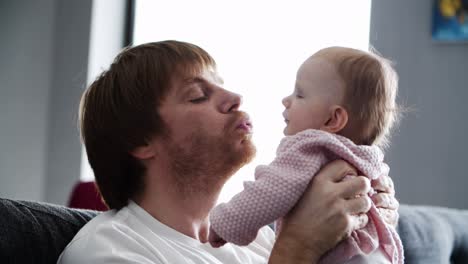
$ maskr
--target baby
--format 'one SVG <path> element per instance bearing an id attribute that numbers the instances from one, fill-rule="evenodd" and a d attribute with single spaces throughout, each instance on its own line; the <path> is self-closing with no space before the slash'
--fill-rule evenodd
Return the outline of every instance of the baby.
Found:
<path id="1" fill-rule="evenodd" d="M 337 159 L 345 160 L 355 167 L 361 174 L 373 180 L 388 174 L 389 168 L 383 161 L 384 155 L 380 149 L 388 145 L 388 136 L 392 127 L 398 118 L 398 109 L 396 99 L 398 78 L 389 61 L 373 53 L 342 47 L 331 47 L 320 50 L 305 61 L 298 70 L 294 92 L 282 101 L 286 109 L 283 114 L 286 124 L 284 131 L 285 137 L 278 147 L 276 157 L 271 164 L 256 167 L 255 181 L 245 183 L 244 190 L 232 198 L 230 202 L 215 207 L 210 214 L 210 243 L 217 248 L 227 242 L 245 246 L 254 240 L 260 228 L 275 221 L 278 232 L 282 218 L 291 210 L 302 195 L 314 175 L 326 164 Z M 385 223 L 373 204 L 368 214 L 369 221 L 365 228 L 353 232 L 349 238 L 344 240 L 322 257 L 320 263 L 403 263 L 403 248 L 399 237 L 394 228 Z"/>

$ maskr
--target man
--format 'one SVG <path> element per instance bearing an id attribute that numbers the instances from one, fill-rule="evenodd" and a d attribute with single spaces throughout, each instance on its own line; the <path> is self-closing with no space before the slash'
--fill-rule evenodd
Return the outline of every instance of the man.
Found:
<path id="1" fill-rule="evenodd" d="M 124 50 L 113 63 L 86 91 L 82 98 L 80 114 L 81 130 L 90 163 L 103 198 L 111 210 L 98 216 L 87 224 L 75 237 L 62 254 L 59 263 L 267 263 L 314 263 L 327 251 L 353 230 L 363 227 L 367 222 L 366 213 L 371 206 L 366 194 L 371 186 L 365 176 L 342 182 L 344 176 L 357 173 L 343 161 L 337 161 L 323 169 L 316 177 L 299 204 L 285 221 L 283 230 L 276 240 L 271 230 L 266 227 L 260 231 L 255 241 L 245 248 L 228 244 L 216 250 L 207 243 L 209 224 L 208 217 L 226 180 L 254 157 L 255 149 L 251 141 L 251 124 L 246 114 L 240 111 L 241 97 L 222 88 L 222 79 L 217 75 L 215 62 L 207 52 L 192 44 L 174 41 L 165 41 L 146 44 Z M 384 191 L 376 203 L 387 208 L 390 218 L 396 219 L 395 205 L 390 184 L 382 181 L 375 183 L 375 188 Z"/>

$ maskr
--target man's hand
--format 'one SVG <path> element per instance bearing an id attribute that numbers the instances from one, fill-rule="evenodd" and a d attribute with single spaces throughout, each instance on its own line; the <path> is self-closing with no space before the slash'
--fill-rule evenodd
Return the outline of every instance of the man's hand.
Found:
<path id="1" fill-rule="evenodd" d="M 374 203 L 383 219 L 386 223 L 395 227 L 397 226 L 399 216 L 398 214 L 399 202 L 396 200 L 395 195 L 394 185 L 392 179 L 388 176 L 383 176 L 371 181 L 372 188 L 377 192 L 371 197 Z"/>
<path id="2" fill-rule="evenodd" d="M 367 194 L 371 187 L 369 179 L 365 177 L 354 177 L 342 182 L 344 176 L 357 175 L 356 170 L 344 161 L 339 160 L 329 164 L 320 171 L 314 178 L 298 204 L 283 221 L 281 232 L 276 242 L 270 258 L 270 263 L 316 263 L 321 256 L 355 230 L 364 227 L 368 221 L 366 213 L 370 208 L 371 202 Z"/>

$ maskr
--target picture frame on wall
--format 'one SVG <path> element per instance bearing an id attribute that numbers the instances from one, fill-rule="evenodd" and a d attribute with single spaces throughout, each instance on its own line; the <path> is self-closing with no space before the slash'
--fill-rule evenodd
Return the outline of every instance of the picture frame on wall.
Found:
<path id="1" fill-rule="evenodd" d="M 468 0 L 434 0 L 432 30 L 432 37 L 434 41 L 451 42 L 468 42 Z"/>

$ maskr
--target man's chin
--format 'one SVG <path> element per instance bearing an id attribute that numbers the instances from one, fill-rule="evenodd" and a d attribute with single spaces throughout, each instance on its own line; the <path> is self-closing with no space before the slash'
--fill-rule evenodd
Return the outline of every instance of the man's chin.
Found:
<path id="1" fill-rule="evenodd" d="M 240 143 L 241 141 L 241 144 L 248 144 L 253 145 L 252 140 L 252 134 L 247 134 L 241 139 Z"/>
<path id="2" fill-rule="evenodd" d="M 256 148 L 250 140 L 245 140 L 241 145 L 241 147 L 236 151 L 230 154 L 231 158 L 226 161 L 219 174 L 219 178 L 222 182 L 222 185 L 244 166 L 252 161 L 256 154 Z"/>
<path id="3" fill-rule="evenodd" d="M 250 139 L 246 139 L 241 143 L 236 148 L 219 155 L 225 156 L 221 159 L 220 159 L 218 164 L 216 164 L 220 166 L 213 166 L 212 176 L 209 176 L 210 180 L 205 182 L 212 182 L 208 185 L 214 186 L 218 186 L 220 188 L 240 169 L 244 166 L 252 161 L 256 154 L 256 149 L 254 145 Z"/>
<path id="4" fill-rule="evenodd" d="M 232 138 L 234 142 L 237 142 L 234 144 L 237 144 L 243 148 L 247 146 L 247 147 L 251 148 L 251 147 L 255 148 L 252 142 L 252 133 L 245 133 L 245 132 L 243 133 L 235 134 Z"/>
<path id="5" fill-rule="evenodd" d="M 256 154 L 256 148 L 252 141 L 250 137 L 242 140 L 240 144 L 240 148 L 241 148 L 239 156 L 239 166 L 238 170 L 245 165 L 251 162 L 255 156 Z"/>
<path id="6" fill-rule="evenodd" d="M 172 168 L 176 174 L 179 185 L 182 189 L 187 188 L 186 192 L 208 191 L 216 186 L 220 187 L 234 174 L 245 165 L 252 161 L 256 153 L 256 149 L 250 137 L 244 137 L 241 141 L 239 137 L 234 137 L 229 140 L 227 137 L 219 138 L 216 140 L 208 140 L 204 137 L 194 137 L 191 143 L 182 147 L 171 142 L 167 143 L 168 153 L 173 161 Z"/>

